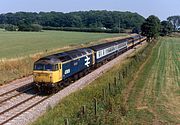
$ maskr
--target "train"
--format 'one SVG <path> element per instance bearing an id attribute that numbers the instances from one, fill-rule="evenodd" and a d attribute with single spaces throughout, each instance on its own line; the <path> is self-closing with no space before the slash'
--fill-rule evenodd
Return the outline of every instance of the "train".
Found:
<path id="1" fill-rule="evenodd" d="M 146 40 L 146 37 L 139 35 L 135 35 L 123 39 L 110 42 L 103 43 L 84 48 L 81 48 L 63 52 L 50 55 L 41 58 L 34 62 L 33 75 L 34 82 L 36 87 L 39 91 L 46 92 L 50 93 L 58 91 L 59 89 L 72 83 L 88 73 L 104 64 L 113 59 L 119 55 L 141 43 Z"/>

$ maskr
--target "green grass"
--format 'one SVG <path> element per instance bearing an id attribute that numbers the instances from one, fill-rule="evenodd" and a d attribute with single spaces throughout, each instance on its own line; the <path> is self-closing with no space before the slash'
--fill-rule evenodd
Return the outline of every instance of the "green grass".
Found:
<path id="1" fill-rule="evenodd" d="M 50 50 L 62 48 L 66 46 L 72 45 L 87 44 L 87 43 L 96 41 L 104 38 L 108 38 L 125 35 L 126 34 L 117 34 L 97 33 L 93 33 L 73 32 L 53 31 L 33 32 L 9 32 L 1 30 L 0 31 L 0 58 L 15 58 L 17 57 L 26 56 L 30 54 L 33 54 L 41 52 L 45 52 L 46 50 Z"/>
<path id="2" fill-rule="evenodd" d="M 179 106 L 180 102 L 179 98 L 180 94 L 178 93 L 180 84 L 180 59 L 179 61 L 180 55 L 180 38 L 171 38 L 167 37 L 165 38 L 161 38 L 158 43 L 156 47 L 153 50 L 151 57 L 140 73 L 138 78 L 135 80 L 134 84 L 135 84 L 130 94 L 129 100 L 129 105 L 130 109 L 134 112 L 145 111 L 144 115 L 151 113 L 153 116 L 152 122 L 156 123 L 155 124 L 159 123 L 166 124 L 166 123 L 171 124 L 180 124 L 180 119 L 178 112 L 180 112 L 180 110 Z M 135 119 L 143 122 L 143 118 L 139 119 Z M 141 109 L 142 107 L 146 107 L 145 109 Z M 129 119 L 133 118 L 129 116 Z"/>

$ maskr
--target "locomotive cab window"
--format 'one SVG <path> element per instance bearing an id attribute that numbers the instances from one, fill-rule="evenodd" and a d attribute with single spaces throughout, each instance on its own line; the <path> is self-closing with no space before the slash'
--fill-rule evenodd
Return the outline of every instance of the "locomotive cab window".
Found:
<path id="1" fill-rule="evenodd" d="M 42 64 L 35 64 L 34 66 L 34 70 L 44 70 L 44 65 Z"/>
<path id="2" fill-rule="evenodd" d="M 58 69 L 58 64 L 54 65 L 50 64 L 35 64 L 34 66 L 34 70 L 45 71 L 57 71 Z"/>
<path id="3" fill-rule="evenodd" d="M 43 65 L 45 66 L 45 70 L 48 71 L 52 71 L 53 70 L 53 66 L 50 64 L 45 64 L 47 65 Z"/>
<path id="4" fill-rule="evenodd" d="M 58 64 L 55 64 L 53 67 L 53 71 L 55 71 L 59 70 Z"/>

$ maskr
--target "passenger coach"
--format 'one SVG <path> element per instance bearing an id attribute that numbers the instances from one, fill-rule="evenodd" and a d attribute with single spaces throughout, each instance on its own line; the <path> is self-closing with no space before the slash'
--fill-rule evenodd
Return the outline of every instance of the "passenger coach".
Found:
<path id="1" fill-rule="evenodd" d="M 123 52 L 127 50 L 127 40 L 125 39 L 117 41 L 114 42 L 106 43 L 105 43 L 89 47 L 89 48 L 93 50 L 95 55 L 95 62 L 98 63 L 105 61 L 109 59 L 113 58 Z"/>

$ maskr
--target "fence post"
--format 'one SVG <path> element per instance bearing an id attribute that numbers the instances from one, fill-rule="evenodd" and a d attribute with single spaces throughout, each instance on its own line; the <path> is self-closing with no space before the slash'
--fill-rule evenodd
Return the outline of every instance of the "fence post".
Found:
<path id="1" fill-rule="evenodd" d="M 117 85 L 117 80 L 115 76 L 114 78 L 114 82 L 115 88 Z"/>
<path id="2" fill-rule="evenodd" d="M 121 74 L 119 70 L 118 75 L 118 80 L 120 80 L 120 76 Z"/>
<path id="3" fill-rule="evenodd" d="M 83 105 L 83 116 L 86 112 L 86 105 Z"/>
<path id="4" fill-rule="evenodd" d="M 97 115 L 97 100 L 98 99 L 94 98 L 94 107 L 95 115 Z"/>
<path id="5" fill-rule="evenodd" d="M 67 117 L 65 120 L 65 125 L 69 125 L 69 121 Z"/>
<path id="6" fill-rule="evenodd" d="M 111 95 L 111 84 L 109 82 L 109 92 Z"/>
<path id="7" fill-rule="evenodd" d="M 103 97 L 104 103 L 106 100 L 106 91 L 107 90 L 103 89 Z"/>

